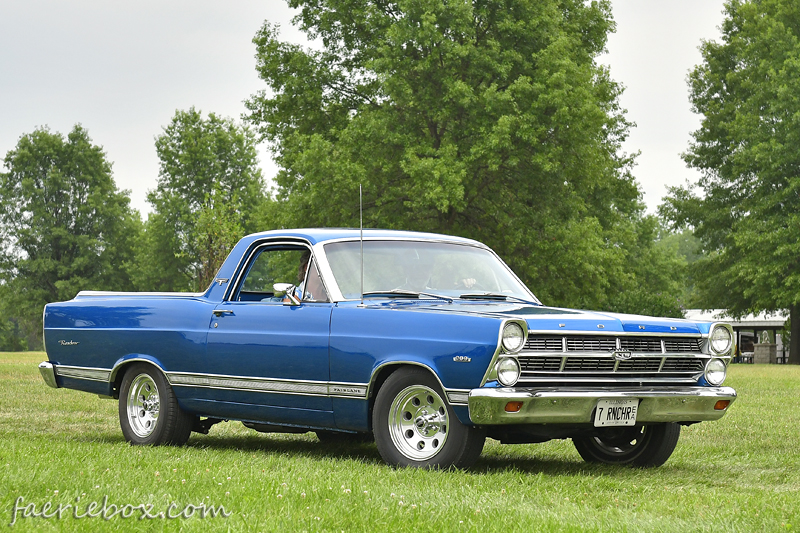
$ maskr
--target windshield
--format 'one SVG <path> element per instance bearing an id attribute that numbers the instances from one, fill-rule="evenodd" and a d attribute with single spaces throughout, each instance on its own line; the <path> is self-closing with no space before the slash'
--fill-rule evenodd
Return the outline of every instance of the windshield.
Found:
<path id="1" fill-rule="evenodd" d="M 415 241 L 364 241 L 364 293 L 402 292 L 425 293 L 454 297 L 489 293 L 530 301 L 535 299 L 500 260 L 490 251 L 472 246 L 437 242 Z M 328 243 L 324 247 L 329 264 L 343 296 L 348 299 L 358 299 L 361 295 L 360 265 L 361 261 L 359 241 Z"/>

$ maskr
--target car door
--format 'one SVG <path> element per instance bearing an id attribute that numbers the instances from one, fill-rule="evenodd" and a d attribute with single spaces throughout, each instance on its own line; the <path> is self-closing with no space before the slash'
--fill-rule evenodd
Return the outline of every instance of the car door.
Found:
<path id="1" fill-rule="evenodd" d="M 207 361 L 216 394 L 227 403 L 244 404 L 239 408 L 255 415 L 238 417 L 285 424 L 333 426 L 331 401 L 328 395 L 329 367 L 329 333 L 332 306 L 316 269 L 310 249 L 303 245 L 280 243 L 266 243 L 252 251 L 238 280 L 227 299 L 215 308 L 210 319 L 207 346 Z M 291 283 L 298 286 L 292 291 L 300 301 L 299 305 L 289 302 L 287 298 L 273 291 L 274 283 Z"/>

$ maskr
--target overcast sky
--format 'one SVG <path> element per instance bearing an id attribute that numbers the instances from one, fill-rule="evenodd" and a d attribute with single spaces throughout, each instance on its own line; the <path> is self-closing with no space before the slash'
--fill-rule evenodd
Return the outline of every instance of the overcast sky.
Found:
<path id="1" fill-rule="evenodd" d="M 66 134 L 77 122 L 87 128 L 94 142 L 105 147 L 118 187 L 131 190 L 132 205 L 144 213 L 151 210 L 144 197 L 155 186 L 159 169 L 153 141 L 177 110 L 191 107 L 238 119 L 245 110 L 243 100 L 264 86 L 256 74 L 252 38 L 265 19 L 280 23 L 286 40 L 301 43 L 305 37 L 291 26 L 292 13 L 283 0 L 169 0 L 126 2 L 78 0 L 1 0 L 0 5 L 0 159 L 15 146 L 20 136 L 41 125 Z M 620 102 L 636 125 L 624 149 L 641 152 L 634 172 L 642 188 L 648 209 L 652 212 L 670 187 L 698 178 L 696 172 L 686 168 L 679 154 L 687 148 L 690 132 L 699 126 L 699 117 L 691 113 L 685 75 L 701 59 L 697 48 L 702 39 L 718 39 L 723 0 L 612 0 L 617 32 L 609 37 L 609 54 L 600 59 L 611 66 L 612 77 L 627 87 Z M 261 150 L 261 165 L 267 179 L 276 173 L 268 153 Z"/>

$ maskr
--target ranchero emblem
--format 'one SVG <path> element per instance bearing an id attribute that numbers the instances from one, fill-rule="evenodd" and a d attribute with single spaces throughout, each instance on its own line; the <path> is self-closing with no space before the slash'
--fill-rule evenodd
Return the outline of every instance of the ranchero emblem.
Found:
<path id="1" fill-rule="evenodd" d="M 615 360 L 622 361 L 628 360 L 632 358 L 632 353 L 629 351 L 616 351 L 612 353 Z"/>
<path id="2" fill-rule="evenodd" d="M 78 345 L 79 343 L 80 342 L 70 340 L 70 341 L 63 340 L 59 340 L 59 344 L 62 346 L 69 346 Z"/>

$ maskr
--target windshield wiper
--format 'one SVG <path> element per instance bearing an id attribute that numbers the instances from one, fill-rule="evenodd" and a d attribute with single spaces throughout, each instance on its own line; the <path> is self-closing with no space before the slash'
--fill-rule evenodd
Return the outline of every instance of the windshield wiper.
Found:
<path id="1" fill-rule="evenodd" d="M 500 300 L 504 301 L 513 300 L 534 305 L 542 305 L 538 303 L 515 296 L 498 293 L 485 292 L 487 293 L 472 293 L 460 294 L 459 299 L 476 300 L 484 299 L 491 300 Z"/>
<path id="2" fill-rule="evenodd" d="M 421 296 L 444 300 L 452 304 L 452 298 L 432 293 L 411 291 L 410 290 L 394 289 L 395 290 L 377 291 L 364 292 L 363 296 L 380 296 L 384 295 L 391 296 L 396 296 L 412 298 L 418 298 Z"/>

